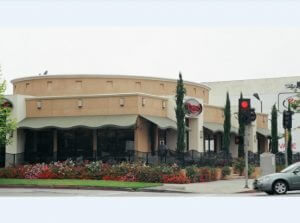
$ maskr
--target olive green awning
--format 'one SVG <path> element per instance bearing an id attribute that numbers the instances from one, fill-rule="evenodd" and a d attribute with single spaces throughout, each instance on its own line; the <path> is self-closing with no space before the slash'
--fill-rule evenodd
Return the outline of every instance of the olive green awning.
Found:
<path id="1" fill-rule="evenodd" d="M 114 115 L 112 116 L 90 116 L 56 117 L 45 117 L 31 118 L 27 118 L 18 123 L 18 128 L 26 128 L 39 129 L 48 127 L 63 128 L 67 129 L 68 128 L 80 127 L 97 128 L 101 128 L 109 126 L 122 127 L 124 128 L 133 126 L 136 123 L 137 115 Z"/>
<path id="2" fill-rule="evenodd" d="M 176 130 L 177 128 L 177 123 L 174 121 L 168 118 L 164 117 L 151 116 L 147 115 L 143 115 L 140 117 L 142 117 L 155 124 L 161 129 L 172 129 Z"/>
<path id="3" fill-rule="evenodd" d="M 271 136 L 271 131 L 269 129 L 263 128 L 257 128 L 256 132 L 257 130 L 257 134 L 258 133 L 266 137 Z"/>
<path id="4" fill-rule="evenodd" d="M 214 133 L 220 132 L 224 132 L 224 128 L 222 124 L 209 122 L 204 122 L 204 125 L 202 125 L 206 128 L 210 130 Z M 231 131 L 229 132 L 236 134 L 238 134 L 238 128 L 231 126 Z"/>

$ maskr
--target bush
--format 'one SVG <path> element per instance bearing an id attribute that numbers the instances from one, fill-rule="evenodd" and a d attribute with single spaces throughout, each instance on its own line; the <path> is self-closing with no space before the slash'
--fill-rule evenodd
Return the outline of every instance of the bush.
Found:
<path id="1" fill-rule="evenodd" d="M 285 167 L 284 165 L 276 165 L 276 172 L 278 172 L 282 171 Z"/>
<path id="2" fill-rule="evenodd" d="M 200 173 L 199 172 L 199 167 L 198 169 L 196 165 L 191 165 L 193 166 L 189 166 L 185 168 L 187 177 L 189 178 L 191 182 L 199 182 Z"/>
<path id="3" fill-rule="evenodd" d="M 123 163 L 111 165 L 97 161 L 98 162 L 91 162 L 87 161 L 75 162 L 71 160 L 67 160 L 63 162 L 54 162 L 49 164 L 39 163 L 31 165 L 25 165 L 16 167 L 0 168 L 0 178 L 46 179 L 101 179 L 106 180 L 129 181 L 154 182 L 171 183 L 207 182 L 216 179 L 216 170 L 213 168 L 199 168 L 195 165 L 186 167 L 185 172 L 177 165 L 147 165 L 144 163 L 139 162 L 135 163 Z"/>
<path id="4" fill-rule="evenodd" d="M 229 166 L 224 166 L 222 169 L 222 176 L 223 178 L 229 175 L 230 175 L 231 171 Z"/>
<path id="5" fill-rule="evenodd" d="M 245 166 L 245 162 L 243 158 L 239 158 L 237 159 L 233 162 L 233 166 L 235 170 L 239 173 L 240 176 L 242 176 L 244 171 Z"/>
<path id="6" fill-rule="evenodd" d="M 253 175 L 251 174 L 254 173 L 255 169 L 255 166 L 250 164 L 249 166 L 248 164 L 248 176 L 249 176 Z"/>
<path id="7" fill-rule="evenodd" d="M 189 178 L 182 173 L 181 173 L 177 175 L 164 175 L 162 178 L 162 182 L 165 183 L 183 184 L 189 183 L 190 183 L 190 182 Z"/>
<path id="8" fill-rule="evenodd" d="M 212 178 L 211 173 L 211 169 L 207 167 L 201 167 L 203 168 L 199 168 L 200 178 L 199 177 L 199 182 L 207 182 L 211 181 Z"/>

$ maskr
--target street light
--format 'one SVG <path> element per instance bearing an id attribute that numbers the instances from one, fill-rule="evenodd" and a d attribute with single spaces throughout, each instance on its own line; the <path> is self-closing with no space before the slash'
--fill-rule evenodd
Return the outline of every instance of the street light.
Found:
<path id="1" fill-rule="evenodd" d="M 262 101 L 259 96 L 258 93 L 254 93 L 253 95 L 256 99 L 260 101 L 261 105 L 261 114 L 263 110 L 262 109 Z"/>

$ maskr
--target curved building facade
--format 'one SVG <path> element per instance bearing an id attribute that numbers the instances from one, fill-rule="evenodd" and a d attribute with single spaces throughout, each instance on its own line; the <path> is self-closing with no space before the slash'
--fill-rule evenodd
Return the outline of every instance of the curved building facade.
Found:
<path id="1" fill-rule="evenodd" d="M 171 150 L 176 150 L 176 138 L 177 134 L 176 127 L 175 105 L 176 80 L 159 78 L 132 76 L 108 75 L 43 75 L 16 79 L 12 81 L 14 93 L 5 97 L 13 103 L 13 116 L 17 119 L 18 127 L 13 136 L 13 143 L 7 146 L 5 150 L 5 165 L 27 162 L 46 162 L 71 158 L 75 159 L 79 157 L 83 159 L 108 159 L 112 157 L 121 157 L 125 154 L 134 154 L 140 156 L 155 157 L 160 145 L 165 145 Z M 193 114 L 187 115 L 186 119 L 187 129 L 186 136 L 187 150 L 193 150 L 199 152 L 222 150 L 222 129 L 224 117 L 222 107 L 213 106 L 209 104 L 209 96 L 210 88 L 205 85 L 191 82 L 183 82 L 187 91 L 185 99 Z M 238 126 L 233 116 L 232 143 L 230 150 L 233 155 L 237 155 L 237 147 L 234 143 L 234 137 L 237 133 Z M 261 124 L 264 119 L 265 115 L 259 114 L 258 125 L 263 128 L 268 128 Z M 257 150 L 257 146 L 254 142 L 252 150 Z M 257 138 L 254 133 L 253 143 Z M 264 150 L 266 143 L 264 138 Z"/>

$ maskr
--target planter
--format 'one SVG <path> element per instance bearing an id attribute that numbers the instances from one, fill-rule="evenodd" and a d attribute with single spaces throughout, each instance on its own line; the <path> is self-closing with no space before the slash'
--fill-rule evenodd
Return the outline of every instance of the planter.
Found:
<path id="1" fill-rule="evenodd" d="M 215 177 L 216 180 L 221 180 L 222 178 L 222 169 L 220 168 L 216 168 Z"/>
<path id="2" fill-rule="evenodd" d="M 255 169 L 253 173 L 252 173 L 250 177 L 252 178 L 256 178 L 260 177 L 261 173 L 261 171 L 260 167 L 255 167 Z"/>

